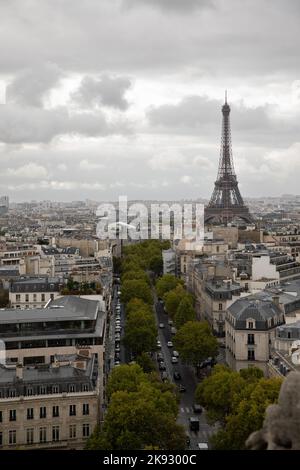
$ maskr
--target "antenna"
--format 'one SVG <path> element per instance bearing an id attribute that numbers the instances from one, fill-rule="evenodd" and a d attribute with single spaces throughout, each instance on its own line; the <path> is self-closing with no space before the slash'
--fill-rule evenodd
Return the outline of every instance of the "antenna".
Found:
<path id="1" fill-rule="evenodd" d="M 227 104 L 227 88 L 225 91 L 225 104 Z"/>

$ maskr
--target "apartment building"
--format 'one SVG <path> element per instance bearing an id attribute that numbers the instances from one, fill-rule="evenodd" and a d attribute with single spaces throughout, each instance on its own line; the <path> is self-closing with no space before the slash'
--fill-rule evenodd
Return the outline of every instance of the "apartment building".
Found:
<path id="1" fill-rule="evenodd" d="M 274 345 L 276 328 L 285 322 L 283 313 L 277 304 L 268 299 L 260 299 L 255 296 L 250 295 L 237 300 L 230 305 L 227 310 L 225 320 L 226 346 L 226 361 L 233 370 L 237 370 L 253 366 L 261 368 L 266 376 L 267 374 L 267 365 L 271 355 Z"/>
<path id="2" fill-rule="evenodd" d="M 98 355 L 99 366 L 103 367 L 104 343 L 106 324 L 106 312 L 102 302 L 70 295 L 59 297 L 50 301 L 46 308 L 39 308 L 22 310 L 18 309 L 0 309 L 0 337 L 5 344 L 6 356 L 7 363 L 21 363 L 25 365 L 45 364 L 53 362 L 54 356 L 60 354 L 76 354 L 80 348 L 87 349 Z"/>
<path id="3" fill-rule="evenodd" d="M 9 288 L 9 297 L 10 307 L 19 309 L 38 308 L 43 308 L 50 300 L 54 300 L 59 295 L 60 291 L 63 286 L 63 282 L 58 278 L 53 278 L 45 277 L 43 278 L 25 278 L 12 281 Z"/>
<path id="4" fill-rule="evenodd" d="M 98 360 L 95 354 L 88 356 L 73 355 L 69 356 L 57 356 L 52 364 L 25 367 L 18 365 L 11 367 L 0 365 L 0 449 L 10 450 L 35 449 L 82 449 L 99 421 L 100 402 L 99 397 L 100 384 L 98 378 Z"/>

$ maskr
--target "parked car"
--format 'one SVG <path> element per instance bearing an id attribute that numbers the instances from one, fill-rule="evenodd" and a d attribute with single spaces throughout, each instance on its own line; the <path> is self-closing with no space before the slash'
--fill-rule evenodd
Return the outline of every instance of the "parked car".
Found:
<path id="1" fill-rule="evenodd" d="M 159 363 L 159 370 L 166 370 L 166 367 L 164 362 L 163 361 Z"/>
<path id="2" fill-rule="evenodd" d="M 179 392 L 185 392 L 186 390 L 186 388 L 182 385 L 180 384 L 178 388 L 179 390 Z"/>
<path id="3" fill-rule="evenodd" d="M 119 346 L 115 346 L 115 352 L 120 352 L 120 346 L 118 345 Z"/>
<path id="4" fill-rule="evenodd" d="M 168 347 L 173 347 L 173 342 L 172 341 L 168 341 L 167 344 Z"/>
<path id="5" fill-rule="evenodd" d="M 197 404 L 194 404 L 193 407 L 193 411 L 196 413 L 202 413 L 203 410 L 201 405 Z"/>
<path id="6" fill-rule="evenodd" d="M 181 374 L 177 371 L 176 370 L 173 374 L 174 379 L 176 380 L 180 380 L 181 378 Z"/>
<path id="7" fill-rule="evenodd" d="M 160 348 L 161 348 L 161 343 L 158 339 L 157 343 L 157 347 Z"/>
<path id="8" fill-rule="evenodd" d="M 171 329 L 171 334 L 174 335 L 176 334 L 177 330 L 176 328 L 172 326 Z"/>
<path id="9" fill-rule="evenodd" d="M 190 428 L 191 430 L 196 432 L 199 431 L 200 425 L 200 423 L 199 418 L 194 417 L 190 417 L 189 420 Z"/>
<path id="10" fill-rule="evenodd" d="M 120 353 L 119 352 L 115 352 L 115 360 L 119 360 L 120 358 Z"/>
<path id="11" fill-rule="evenodd" d="M 116 365 L 114 366 L 120 366 L 120 361 L 118 360 L 116 360 L 114 364 Z"/>
<path id="12" fill-rule="evenodd" d="M 157 356 L 157 361 L 160 362 L 164 361 L 164 359 L 162 353 L 158 353 Z"/>
<path id="13" fill-rule="evenodd" d="M 178 358 L 174 356 L 173 356 L 171 360 L 172 364 L 177 364 L 178 362 Z"/>
<path id="14" fill-rule="evenodd" d="M 164 323 L 160 323 L 159 326 L 160 328 L 164 328 L 165 327 Z"/>
<path id="15" fill-rule="evenodd" d="M 170 319 L 169 318 L 168 323 L 171 327 L 173 325 L 173 321 Z"/>
<path id="16" fill-rule="evenodd" d="M 174 357 L 179 357 L 179 354 L 175 349 L 172 354 Z"/>
<path id="17" fill-rule="evenodd" d="M 120 341 L 121 338 L 119 333 L 116 333 L 115 336 L 115 341 Z"/>

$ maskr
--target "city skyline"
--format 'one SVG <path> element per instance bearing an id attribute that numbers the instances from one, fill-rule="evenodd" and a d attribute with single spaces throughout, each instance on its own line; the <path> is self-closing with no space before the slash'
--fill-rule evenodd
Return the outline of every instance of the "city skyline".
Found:
<path id="1" fill-rule="evenodd" d="M 300 83 L 297 77 L 299 39 L 298 35 L 299 5 L 293 0 L 283 3 L 276 0 L 270 10 L 268 2 L 248 1 L 246 6 L 235 0 L 228 1 L 214 0 L 182 2 L 121 0 L 101 2 L 90 0 L 83 6 L 78 2 L 58 2 L 53 9 L 53 2 L 24 1 L 21 6 L 15 1 L 0 4 L 1 16 L 6 24 L 0 34 L 1 43 L 5 44 L 0 73 L 0 155 L 3 168 L 0 178 L 0 194 L 7 194 L 11 201 L 36 200 L 116 200 L 120 194 L 126 194 L 129 199 L 166 200 L 209 198 L 215 181 L 220 149 L 221 109 L 226 87 L 231 108 L 233 155 L 240 188 L 244 198 L 274 196 L 298 193 L 299 151 Z"/>

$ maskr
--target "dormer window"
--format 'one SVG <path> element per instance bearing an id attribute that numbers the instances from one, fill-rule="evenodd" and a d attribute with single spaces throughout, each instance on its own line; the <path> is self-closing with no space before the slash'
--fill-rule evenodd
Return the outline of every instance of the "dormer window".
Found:
<path id="1" fill-rule="evenodd" d="M 254 329 L 255 327 L 255 321 L 252 319 L 247 319 L 246 326 L 249 329 Z"/>

